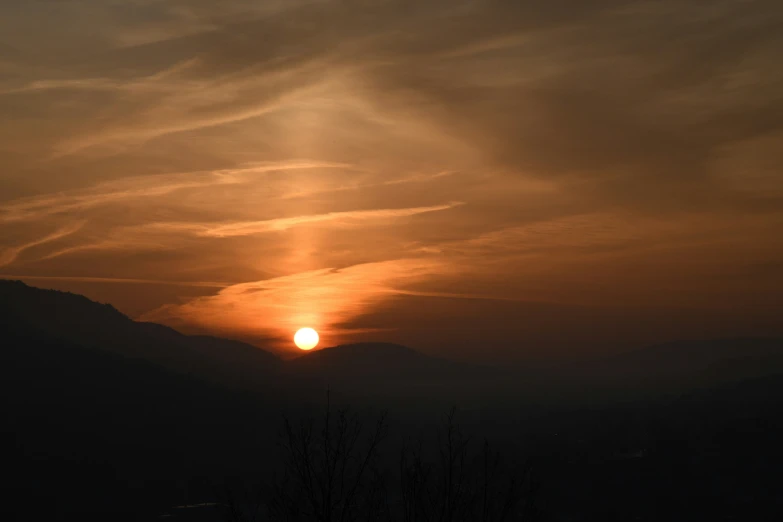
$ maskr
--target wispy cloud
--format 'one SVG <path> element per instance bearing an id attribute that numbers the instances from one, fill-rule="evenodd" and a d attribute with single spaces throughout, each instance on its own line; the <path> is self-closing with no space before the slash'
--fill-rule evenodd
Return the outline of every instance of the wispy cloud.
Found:
<path id="1" fill-rule="evenodd" d="M 318 88 L 317 74 L 326 66 L 320 61 L 316 63 L 304 63 L 299 67 L 239 78 L 178 82 L 174 90 L 147 101 L 140 107 L 111 120 L 98 123 L 95 129 L 73 137 L 68 137 L 57 145 L 56 157 L 74 154 L 85 149 L 104 144 L 119 145 L 136 145 L 158 137 L 228 124 L 259 117 L 272 112 L 306 93 Z M 143 83 L 135 88 L 146 91 L 159 90 L 156 84 Z"/>
<path id="2" fill-rule="evenodd" d="M 20 273 L 108 274 L 129 281 L 257 281 L 270 274 L 291 276 L 240 286 L 170 309 L 171 321 L 241 331 L 280 331 L 309 318 L 336 332 L 351 325 L 339 322 L 400 296 L 443 297 L 434 313 L 449 314 L 447 301 L 469 308 L 468 299 L 575 302 L 666 302 L 688 298 L 772 307 L 783 288 L 781 276 L 752 267 L 780 266 L 783 189 L 781 66 L 783 9 L 779 0 L 638 0 L 511 2 L 280 0 L 142 0 L 106 2 L 57 2 L 57 9 L 36 9 L 33 2 L 0 3 L 0 32 L 14 47 L 0 43 L 0 68 L 12 72 L 0 80 L 0 236 L 14 239 L 0 255 L 0 263 Z M 121 297 L 136 310 L 151 306 L 132 291 Z M 84 221 L 86 226 L 69 234 L 62 224 Z M 372 328 L 394 328 L 393 319 L 380 319 Z M 426 275 L 410 278 L 419 266 Z"/>
<path id="3" fill-rule="evenodd" d="M 328 223 L 339 226 L 351 226 L 369 222 L 408 217 L 426 213 L 441 211 L 455 208 L 463 203 L 453 202 L 447 204 L 423 207 L 330 212 L 322 214 L 306 215 L 257 221 L 246 221 L 215 225 L 211 224 L 179 223 L 156 223 L 148 227 L 160 231 L 183 232 L 189 231 L 199 236 L 221 238 L 246 236 L 271 232 L 288 230 L 293 227 Z"/>
<path id="4" fill-rule="evenodd" d="M 281 199 L 287 199 L 304 198 L 324 194 L 352 191 L 358 191 L 373 188 L 388 186 L 429 182 L 455 175 L 456 171 L 443 171 L 432 174 L 418 174 L 380 181 L 370 182 L 363 182 L 359 180 L 349 185 L 341 185 L 319 189 L 300 189 L 281 195 Z"/>
<path id="5" fill-rule="evenodd" d="M 0 252 L 0 267 L 8 266 L 14 263 L 22 253 L 32 248 L 52 242 L 73 234 L 81 229 L 85 224 L 82 220 L 63 227 L 47 235 L 20 245 L 6 248 Z"/>
<path id="6" fill-rule="evenodd" d="M 261 281 L 230 286 L 215 295 L 195 299 L 181 305 L 169 305 L 144 315 L 141 320 L 169 322 L 189 327 L 204 327 L 240 335 L 252 335 L 268 337 L 287 338 L 303 325 L 317 328 L 326 343 L 338 339 L 343 332 L 340 325 L 370 311 L 372 307 L 396 292 L 394 285 L 410 285 L 442 270 L 443 266 L 436 260 L 401 259 L 350 266 L 341 269 L 327 268 Z"/>
<path id="7" fill-rule="evenodd" d="M 228 185 L 236 185 L 251 182 L 254 175 L 292 170 L 323 169 L 344 167 L 344 164 L 325 162 L 295 160 L 278 163 L 262 163 L 241 168 L 125 178 L 118 181 L 103 183 L 87 189 L 39 196 L 11 201 L 0 206 L 0 223 L 9 223 L 17 221 L 34 220 L 57 214 L 77 212 L 104 205 L 115 204 L 127 200 L 164 197 L 178 191 L 201 188 L 205 189 Z"/>
<path id="8" fill-rule="evenodd" d="M 38 275 L 0 274 L 0 278 L 6 279 L 28 281 L 52 281 L 59 282 L 92 283 L 125 284 L 133 285 L 137 284 L 146 285 L 179 286 L 185 287 L 208 288 L 223 288 L 231 286 L 231 283 L 225 282 L 183 281 L 144 279 L 122 278 L 97 277 L 77 276 L 44 276 Z"/>
<path id="9" fill-rule="evenodd" d="M 176 245 L 172 241 L 156 240 L 152 238 L 138 237 L 131 236 L 123 233 L 123 229 L 118 231 L 110 233 L 110 237 L 106 239 L 87 241 L 55 250 L 47 253 L 36 259 L 36 261 L 46 261 L 66 256 L 77 254 L 114 252 L 115 253 L 128 252 L 141 253 L 139 252 L 162 251 L 175 249 Z"/>

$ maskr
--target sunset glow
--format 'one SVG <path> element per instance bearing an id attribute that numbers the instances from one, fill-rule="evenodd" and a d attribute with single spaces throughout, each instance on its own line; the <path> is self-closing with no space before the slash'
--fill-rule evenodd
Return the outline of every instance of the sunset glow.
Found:
<path id="1" fill-rule="evenodd" d="M 472 356 L 471 346 L 493 346 L 479 357 L 504 360 L 547 357 L 682 338 L 779 334 L 783 287 L 783 225 L 782 126 L 769 115 L 781 112 L 779 59 L 783 46 L 757 2 L 730 0 L 708 7 L 694 0 L 626 3 L 569 1 L 557 7 L 535 2 L 355 2 L 319 1 L 134 2 L 126 11 L 114 2 L 52 2 L 51 11 L 23 1 L 0 9 L 0 277 L 81 293 L 114 306 L 135 319 L 160 322 L 189 333 L 230 336 L 286 356 L 296 355 L 290 335 L 303 325 L 315 326 L 329 345 L 379 339 L 416 345 L 434 354 Z M 654 37 L 659 27 L 668 27 L 663 43 Z"/>

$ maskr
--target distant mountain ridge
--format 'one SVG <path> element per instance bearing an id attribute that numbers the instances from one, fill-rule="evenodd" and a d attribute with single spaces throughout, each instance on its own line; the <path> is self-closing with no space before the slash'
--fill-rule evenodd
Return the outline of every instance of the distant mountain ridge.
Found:
<path id="1" fill-rule="evenodd" d="M 262 459 L 264 446 L 273 446 L 274 430 L 269 426 L 285 403 L 277 397 L 268 398 L 238 390 L 233 390 L 169 369 L 140 358 L 131 358 L 47 335 L 22 323 L 11 329 L 6 318 L 0 320 L 0 435 L 3 443 L 0 455 L 6 475 L 13 478 L 5 491 L 13 501 L 0 506 L 0 520 L 148 520 L 150 516 L 171 505 L 171 499 L 181 499 L 182 474 L 223 475 L 226 463 Z"/>
<path id="2" fill-rule="evenodd" d="M 570 365 L 567 374 L 575 376 L 580 375 L 602 380 L 606 383 L 625 386 L 633 385 L 639 387 L 664 385 L 681 386 L 687 383 L 690 387 L 695 387 L 783 373 L 783 340 L 771 338 L 735 338 L 731 339 L 676 341 L 647 347 L 619 354 L 593 359 L 577 365 Z"/>
<path id="3" fill-rule="evenodd" d="M 300 371 L 352 370 L 386 375 L 402 371 L 421 371 L 440 365 L 456 368 L 464 365 L 425 355 L 410 348 L 398 344 L 377 342 L 378 343 L 359 343 L 329 347 L 307 353 L 288 362 L 289 366 Z"/>
<path id="4" fill-rule="evenodd" d="M 546 470 L 542 482 L 556 486 L 552 504 L 563 498 L 575 505 L 608 490 L 612 510 L 617 509 L 617 498 L 652 509 L 671 498 L 669 491 L 684 492 L 676 510 L 692 502 L 694 484 L 705 486 L 695 492 L 716 491 L 714 499 L 733 492 L 750 506 L 769 505 L 779 497 L 769 486 L 779 474 L 779 435 L 783 430 L 779 413 L 783 400 L 783 341 L 772 339 L 737 339 L 670 343 L 592 360 L 541 373 L 486 368 L 439 359 L 393 343 L 363 343 L 325 348 L 286 362 L 245 343 L 210 337 L 184 335 L 164 325 L 134 322 L 109 305 L 101 305 L 79 295 L 31 288 L 21 283 L 0 281 L 0 430 L 10 501 L 0 507 L 1 520 L 152 520 L 176 507 L 215 497 L 215 477 L 255 485 L 259 474 L 269 471 L 280 453 L 276 435 L 280 413 L 295 419 L 321 415 L 327 387 L 332 405 L 389 409 L 404 433 L 412 436 L 425 426 L 434 426 L 449 407 L 456 406 L 466 429 L 486 430 L 494 437 L 538 445 L 537 466 Z M 594 408 L 572 407 L 599 386 L 611 387 L 615 403 Z M 667 395 L 634 402 L 628 392 L 659 384 L 668 380 Z M 653 489 L 648 498 L 628 495 L 622 491 L 649 491 L 655 482 L 671 486 L 663 496 Z M 729 469 L 730 489 L 716 489 L 711 479 Z M 568 477 L 559 487 L 555 477 Z"/>
<path id="5" fill-rule="evenodd" d="M 282 367 L 283 372 L 293 380 L 298 388 L 315 390 L 329 388 L 357 397 L 369 396 L 406 397 L 410 399 L 421 397 L 436 400 L 448 397 L 452 400 L 467 400 L 495 374 L 495 370 L 476 365 L 456 362 L 423 354 L 405 346 L 389 343 L 359 343 L 330 347 L 308 353 L 298 358 L 287 361 Z"/>
<path id="6" fill-rule="evenodd" d="M 327 388 L 349 390 L 353 395 L 376 394 L 411 397 L 440 395 L 465 398 L 476 395 L 535 400 L 581 399 L 593 393 L 603 398 L 638 393 L 674 393 L 776 374 L 783 374 L 783 339 L 729 339 L 706 341 L 679 341 L 541 370 L 493 368 L 433 357 L 404 346 L 388 343 L 361 343 L 336 346 L 308 352 L 292 360 L 283 361 L 273 354 L 246 343 L 207 336 L 189 336 L 163 325 L 133 321 L 110 305 L 96 303 L 81 295 L 31 287 L 19 281 L 0 280 L 0 339 L 12 332 L 23 332 L 15 337 L 22 340 L 28 335 L 109 352 L 133 359 L 141 359 L 172 370 L 229 386 L 262 391 L 314 397 Z"/>

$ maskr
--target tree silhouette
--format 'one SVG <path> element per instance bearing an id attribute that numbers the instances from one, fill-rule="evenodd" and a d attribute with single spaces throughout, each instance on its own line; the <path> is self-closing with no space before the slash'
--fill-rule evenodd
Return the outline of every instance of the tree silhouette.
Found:
<path id="1" fill-rule="evenodd" d="M 446 417 L 444 425 L 438 434 L 436 455 L 434 459 L 428 459 L 420 441 L 416 444 L 405 446 L 400 454 L 400 483 L 402 520 L 409 522 L 499 522 L 507 520 L 531 520 L 535 515 L 533 500 L 535 489 L 530 477 L 531 467 L 527 464 L 520 473 L 510 473 L 502 468 L 500 454 L 491 450 L 489 442 L 484 440 L 481 451 L 478 455 L 470 452 L 470 441 L 460 429 L 455 420 L 456 412 L 452 409 Z"/>
<path id="2" fill-rule="evenodd" d="M 383 413 L 372 423 L 346 409 L 333 412 L 328 400 L 325 412 L 319 420 L 311 418 L 296 422 L 284 417 L 280 447 L 283 468 L 263 492 L 261 502 L 249 502 L 246 497 L 241 507 L 236 496 L 225 495 L 224 502 L 228 522 L 249 522 L 257 520 L 288 522 L 481 522 L 529 521 L 537 518 L 534 503 L 535 491 L 529 464 L 516 473 L 504 466 L 500 454 L 493 451 L 485 439 L 479 452 L 472 452 L 470 442 L 457 425 L 455 409 L 449 412 L 437 434 L 434 452 L 419 439 L 415 444 L 404 444 L 399 455 L 397 481 L 390 480 L 391 471 L 382 467 L 381 447 L 388 437 L 387 415 Z"/>
<path id="3" fill-rule="evenodd" d="M 352 522 L 358 520 L 379 520 L 382 515 L 386 492 L 378 465 L 379 447 L 388 434 L 388 428 L 385 414 L 381 414 L 370 430 L 357 414 L 344 410 L 333 413 L 328 404 L 320 427 L 311 419 L 294 424 L 288 418 L 284 419 L 284 434 L 281 446 L 284 462 L 283 476 L 274 484 L 269 505 L 269 514 L 272 519 L 288 522 L 294 522 L 304 520 L 322 522 Z"/>

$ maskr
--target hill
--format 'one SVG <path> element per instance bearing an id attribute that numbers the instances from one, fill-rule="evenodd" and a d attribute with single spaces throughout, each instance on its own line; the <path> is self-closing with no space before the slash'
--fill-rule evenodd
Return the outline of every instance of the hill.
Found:
<path id="1" fill-rule="evenodd" d="M 0 510 L 5 520 L 135 520 L 188 500 L 188 495 L 212 495 L 211 487 L 198 478 L 229 476 L 247 470 L 247 461 L 263 461 L 277 431 L 278 407 L 245 393 L 235 392 L 143 361 L 39 335 L 36 331 L 17 328 L 14 333 L 5 332 L 0 357 L 0 396 L 3 470 L 13 502 L 4 502 Z"/>
<path id="2" fill-rule="evenodd" d="M 386 398 L 398 400 L 413 400 L 419 403 L 439 404 L 444 408 L 455 401 L 466 404 L 483 395 L 481 391 L 490 383 L 496 384 L 497 370 L 477 365 L 460 363 L 426 355 L 404 346 L 388 343 L 358 343 L 325 348 L 286 362 L 282 369 L 285 374 L 298 389 L 315 391 L 330 388 L 354 400 Z"/>
<path id="3" fill-rule="evenodd" d="M 301 399 L 319 400 L 327 387 L 351 397 L 381 397 L 470 402 L 495 400 L 505 403 L 546 403 L 614 400 L 683 392 L 783 372 L 783 339 L 730 339 L 679 341 L 548 368 L 495 368 L 455 362 L 423 354 L 407 347 L 386 343 L 365 343 L 342 345 L 309 352 L 293 360 L 282 361 L 272 354 L 250 344 L 213 337 L 184 335 L 166 326 L 133 321 L 109 305 L 96 303 L 80 295 L 34 288 L 17 281 L 0 281 L 0 336 L 22 329 L 37 336 L 147 361 L 171 370 L 224 385 Z"/>
<path id="4" fill-rule="evenodd" d="M 745 380 L 783 373 L 783 340 L 762 338 L 738 338 L 732 339 L 698 340 L 680 341 L 652 346 L 606 357 L 596 358 L 561 367 L 558 379 L 597 393 L 612 393 L 621 392 L 627 395 L 674 394 L 702 388 L 719 386 Z"/>
<path id="5" fill-rule="evenodd" d="M 783 399 L 780 340 L 744 339 L 671 343 L 531 373 L 516 369 L 485 368 L 431 357 L 401 345 L 366 343 L 331 347 L 284 362 L 253 346 L 217 338 L 185 336 L 165 326 L 135 322 L 112 308 L 73 294 L 40 290 L 15 282 L 0 282 L 0 430 L 2 458 L 13 501 L 0 505 L 2 520 L 147 520 L 188 502 L 217 502 L 213 484 L 232 479 L 248 486 L 268 476 L 279 456 L 277 437 L 281 410 L 295 417 L 320 414 L 326 386 L 340 393 L 339 401 L 389 408 L 398 435 L 414 438 L 437 424 L 450 405 L 460 406 L 459 419 L 466 433 L 498 441 L 516 460 L 532 455 L 544 488 L 541 499 L 554 520 L 695 520 L 708 514 L 710 518 L 763 520 L 762 514 L 783 511 L 774 484 L 781 464 L 777 447 L 782 427 L 779 413 Z M 604 400 L 622 398 L 625 403 L 574 407 L 591 394 Z M 250 392 L 228 387 L 239 375 Z M 275 388 L 253 385 L 269 381 Z"/>
<path id="6" fill-rule="evenodd" d="M 35 332 L 36 336 L 110 352 L 126 357 L 145 360 L 181 373 L 190 374 L 215 382 L 262 389 L 281 362 L 277 357 L 254 346 L 239 342 L 210 337 L 184 335 L 168 327 L 152 323 L 135 322 L 109 305 L 96 303 L 80 295 L 64 292 L 34 288 L 17 281 L 0 280 L 0 336 L 17 331 Z"/>

